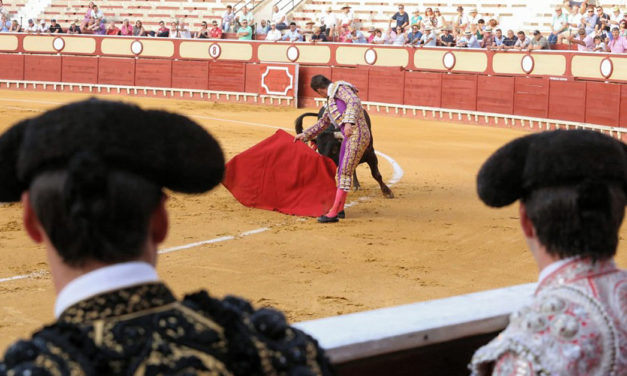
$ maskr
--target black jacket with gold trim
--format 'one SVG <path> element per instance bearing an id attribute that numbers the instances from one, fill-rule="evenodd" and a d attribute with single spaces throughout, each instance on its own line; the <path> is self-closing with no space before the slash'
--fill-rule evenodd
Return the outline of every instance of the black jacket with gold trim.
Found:
<path id="1" fill-rule="evenodd" d="M 131 287 L 103 294 L 80 302 L 64 311 L 55 323 L 36 332 L 30 340 L 17 342 L 8 349 L 0 366 L 0 376 L 39 375 L 72 376 L 97 375 L 332 375 L 331 366 L 315 339 L 288 325 L 282 313 L 266 308 L 256 310 L 245 300 L 229 296 L 221 300 L 213 298 L 204 291 L 188 295 L 181 301 L 177 301 L 168 288 L 162 283 L 150 283 Z"/>

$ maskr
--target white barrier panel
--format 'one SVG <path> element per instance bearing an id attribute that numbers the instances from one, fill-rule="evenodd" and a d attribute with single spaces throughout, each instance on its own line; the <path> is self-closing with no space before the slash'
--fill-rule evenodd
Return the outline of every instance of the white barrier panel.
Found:
<path id="1" fill-rule="evenodd" d="M 510 314 L 526 303 L 533 294 L 536 284 L 530 283 L 429 301 L 313 320 L 294 324 L 298 328 L 313 336 L 327 352 L 333 363 L 342 363 L 363 358 L 445 342 L 460 338 L 493 332 L 503 329 L 507 325 Z"/>

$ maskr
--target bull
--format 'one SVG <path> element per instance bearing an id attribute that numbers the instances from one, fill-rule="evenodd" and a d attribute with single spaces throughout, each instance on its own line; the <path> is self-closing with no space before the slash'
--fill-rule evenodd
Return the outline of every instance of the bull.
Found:
<path id="1" fill-rule="evenodd" d="M 320 154 L 330 158 L 335 162 L 336 166 L 339 164 L 339 159 L 341 144 L 343 137 L 342 133 L 335 129 L 334 125 L 330 125 L 312 141 L 316 146 Z M 378 160 L 373 145 L 373 140 L 371 128 L 371 120 L 365 109 L 364 114 L 368 127 L 371 132 L 371 137 L 370 142 L 359 163 L 367 163 L 370 168 L 372 176 L 378 183 L 384 196 L 393 199 L 394 195 L 390 188 L 384 183 L 378 165 Z M 327 108 L 323 106 L 318 113 L 309 112 L 298 116 L 295 122 L 295 130 L 297 134 L 303 133 L 303 120 L 307 117 L 315 117 L 320 120 Z M 357 190 L 361 188 L 355 171 L 354 176 L 354 189 Z"/>

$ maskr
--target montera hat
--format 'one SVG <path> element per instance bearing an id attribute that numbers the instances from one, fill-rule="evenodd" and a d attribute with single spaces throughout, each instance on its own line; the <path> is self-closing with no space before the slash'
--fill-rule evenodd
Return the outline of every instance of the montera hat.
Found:
<path id="1" fill-rule="evenodd" d="M 203 193 L 221 182 L 224 171 L 224 157 L 218 142 L 204 129 L 189 118 L 176 114 L 158 110 L 144 110 L 132 104 L 94 99 L 90 99 L 62 106 L 30 119 L 24 120 L 14 125 L 0 137 L 0 202 L 18 202 L 23 191 L 27 190 L 35 177 L 45 171 L 66 168 L 78 159 L 87 157 L 91 161 L 96 160 L 105 171 L 120 170 L 136 174 L 159 186 L 185 193 Z"/>
<path id="2" fill-rule="evenodd" d="M 539 188 L 558 186 L 578 185 L 587 182 L 606 185 L 612 182 L 627 189 L 627 150 L 625 144 L 599 132 L 584 130 L 559 130 L 533 134 L 516 139 L 503 146 L 490 156 L 480 169 L 477 178 L 477 189 L 480 199 L 489 206 L 502 207 L 510 204 Z"/>

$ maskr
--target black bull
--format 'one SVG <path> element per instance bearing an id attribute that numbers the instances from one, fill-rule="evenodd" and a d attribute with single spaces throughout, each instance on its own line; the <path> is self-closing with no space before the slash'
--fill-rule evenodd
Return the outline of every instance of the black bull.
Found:
<path id="1" fill-rule="evenodd" d="M 314 142 L 317 146 L 317 149 L 320 154 L 330 158 L 335 162 L 336 166 L 339 164 L 339 157 L 341 145 L 341 133 L 335 129 L 333 125 L 331 125 L 316 137 Z M 384 196 L 388 198 L 393 198 L 394 196 L 391 190 L 383 181 L 378 165 L 378 160 L 373 145 L 373 138 L 371 135 L 371 139 L 359 163 L 367 163 L 370 168 L 372 176 L 378 183 Z M 318 113 L 305 113 L 299 116 L 295 121 L 295 130 L 297 134 L 303 133 L 303 119 L 306 117 L 317 117 L 319 120 L 323 115 L 326 109 L 323 106 Z M 369 129 L 371 130 L 371 121 L 368 113 L 364 109 L 364 115 Z M 354 175 L 354 184 L 355 190 L 359 190 L 360 186 L 356 173 Z"/>

